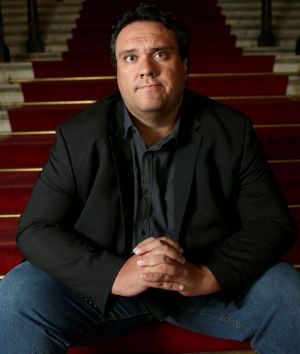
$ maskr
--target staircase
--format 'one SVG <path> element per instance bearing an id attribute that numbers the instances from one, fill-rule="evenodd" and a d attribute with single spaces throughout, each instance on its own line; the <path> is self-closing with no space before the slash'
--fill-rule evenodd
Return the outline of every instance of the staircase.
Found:
<path id="1" fill-rule="evenodd" d="M 300 55 L 295 55 L 296 41 L 300 35 L 300 2 L 297 0 L 272 0 L 273 26 L 273 33 L 275 37 L 275 47 L 258 47 L 257 41 L 260 31 L 260 26 L 261 20 L 260 16 L 261 6 L 261 0 L 255 0 L 251 1 L 247 0 L 218 0 L 218 5 L 222 8 L 222 13 L 226 18 L 226 24 L 230 25 L 232 35 L 236 36 L 236 46 L 243 48 L 244 55 L 275 55 L 275 61 L 273 71 L 277 73 L 289 73 L 289 83 L 287 93 L 290 96 L 300 96 L 300 79 L 299 75 L 300 67 Z"/>
<path id="2" fill-rule="evenodd" d="M 46 161 L 50 147 L 55 138 L 55 127 L 60 123 L 102 96 L 114 91 L 116 86 L 109 60 L 107 44 L 108 31 L 116 15 L 137 2 L 133 1 L 110 0 L 109 4 L 95 0 L 66 0 L 59 2 L 48 0 L 40 1 L 40 20 L 46 52 L 33 55 L 25 55 L 21 47 L 26 38 L 24 1 L 16 0 L 15 6 L 10 0 L 2 0 L 4 20 L 11 14 L 20 28 L 5 21 L 6 42 L 12 51 L 13 63 L 0 65 L 0 211 L 0 274 L 4 275 L 22 259 L 15 245 L 15 233 L 19 216 L 24 208 L 38 174 Z M 284 1 L 274 1 L 275 34 L 281 37 L 276 48 L 260 48 L 255 45 L 260 21 L 259 1 L 205 0 L 199 2 L 188 0 L 183 4 L 169 5 L 167 0 L 152 1 L 173 11 L 189 26 L 191 33 L 192 66 L 188 86 L 198 92 L 210 96 L 246 113 L 251 117 L 268 159 L 287 199 L 296 222 L 300 225 L 300 96 L 297 86 L 297 73 L 300 63 L 293 53 L 292 42 L 283 40 L 287 35 L 297 37 L 296 29 L 286 32 L 292 25 L 300 23 L 296 14 L 300 8 L 294 0 L 287 1 L 294 6 L 290 12 Z M 146 326 L 133 333 L 123 336 L 116 341 L 106 341 L 98 345 L 70 349 L 70 354 L 115 353 L 125 352 L 143 353 L 145 341 L 151 353 L 171 353 L 214 352 L 228 350 L 232 353 L 249 348 L 249 343 L 244 344 L 211 338 L 186 331 L 167 324 L 152 327 Z M 297 266 L 300 262 L 300 234 L 297 244 L 286 256 L 286 260 Z"/>

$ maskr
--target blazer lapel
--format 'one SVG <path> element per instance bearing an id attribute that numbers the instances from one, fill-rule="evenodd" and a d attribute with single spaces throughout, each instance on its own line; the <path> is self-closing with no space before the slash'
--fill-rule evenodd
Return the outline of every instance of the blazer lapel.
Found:
<path id="1" fill-rule="evenodd" d="M 186 134 L 185 129 L 189 125 L 184 123 L 185 117 L 182 117 L 183 124 L 185 126 L 180 133 L 180 137 L 175 157 L 175 189 L 174 193 L 176 233 L 178 239 L 179 239 L 182 222 L 187 203 L 191 190 L 196 162 L 202 139 L 202 135 L 199 131 L 199 121 L 195 120 L 194 126 L 189 128 L 189 134 Z"/>
<path id="2" fill-rule="evenodd" d="M 122 107 L 117 107 L 119 108 L 116 115 L 115 124 L 111 130 L 110 144 L 112 149 L 115 167 L 117 174 L 117 178 L 120 191 L 121 214 L 123 225 L 125 225 L 125 244 L 124 250 L 125 254 L 132 250 L 132 244 L 131 240 L 134 204 L 134 187 L 133 164 L 130 143 L 129 139 L 124 139 L 123 118 L 123 111 Z"/>

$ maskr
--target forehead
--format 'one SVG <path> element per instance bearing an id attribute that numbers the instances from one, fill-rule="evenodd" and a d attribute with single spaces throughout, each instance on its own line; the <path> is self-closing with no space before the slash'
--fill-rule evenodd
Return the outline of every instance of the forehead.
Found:
<path id="1" fill-rule="evenodd" d="M 163 46 L 177 47 L 177 42 L 175 33 L 171 30 L 165 27 L 162 23 L 154 21 L 136 21 L 124 27 L 120 32 L 117 38 L 116 43 L 116 52 L 124 49 L 128 49 L 127 46 L 134 49 L 136 45 L 148 43 L 156 47 Z"/>

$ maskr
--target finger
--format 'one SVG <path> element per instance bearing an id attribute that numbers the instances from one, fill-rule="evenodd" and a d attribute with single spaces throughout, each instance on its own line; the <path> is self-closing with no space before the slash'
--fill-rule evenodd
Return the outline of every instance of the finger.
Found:
<path id="1" fill-rule="evenodd" d="M 152 251 L 150 256 L 149 252 L 147 255 L 142 256 L 138 256 L 137 263 L 138 266 L 146 267 L 149 266 L 155 266 L 161 264 L 170 264 L 174 263 L 174 259 L 162 254 L 152 254 Z"/>
<path id="2" fill-rule="evenodd" d="M 176 280 L 181 279 L 181 283 L 184 278 L 185 278 L 187 274 L 187 270 L 185 267 L 181 266 L 178 264 L 172 263 L 174 264 L 159 264 L 155 266 L 148 267 L 144 267 L 142 270 L 142 274 L 148 274 L 147 276 L 149 281 L 161 281 L 170 279 L 171 280 L 178 279 Z"/>
<path id="3" fill-rule="evenodd" d="M 160 247 L 163 245 L 167 245 L 175 250 L 179 253 L 183 253 L 183 250 L 176 240 L 174 240 L 169 237 L 165 236 L 157 238 L 151 237 L 145 240 L 140 243 L 134 248 L 133 252 L 138 255 L 144 254 L 151 251 L 156 248 Z"/>
<path id="4" fill-rule="evenodd" d="M 173 247 L 179 251 L 183 251 L 182 249 L 176 240 L 173 239 L 168 236 L 154 237 L 152 236 L 141 242 L 136 246 L 134 250 L 138 248 L 147 247 L 153 247 L 153 245 L 156 245 L 160 243 L 168 244 L 172 247 Z"/>
<path id="5" fill-rule="evenodd" d="M 170 276 L 152 273 L 144 273 L 142 274 L 142 278 L 147 284 L 147 285 L 153 288 L 158 288 L 171 291 L 177 291 L 182 292 L 184 289 L 184 284 L 174 281 Z M 157 277 L 159 279 L 161 279 L 157 281 L 151 280 L 148 279 L 154 279 Z"/>
<path id="6" fill-rule="evenodd" d="M 181 264 L 185 264 L 186 260 L 185 259 L 182 255 L 172 248 L 166 245 L 163 245 L 163 246 L 155 248 L 155 249 L 144 254 L 138 257 L 138 265 L 141 266 L 154 265 L 162 263 L 168 263 L 177 262 Z"/>

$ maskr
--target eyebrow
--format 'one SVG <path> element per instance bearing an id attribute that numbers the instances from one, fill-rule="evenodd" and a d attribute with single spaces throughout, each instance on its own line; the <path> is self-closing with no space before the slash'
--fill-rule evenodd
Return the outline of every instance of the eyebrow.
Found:
<path id="1" fill-rule="evenodd" d="M 127 54 L 130 54 L 138 52 L 138 49 L 136 48 L 131 48 L 133 49 L 128 49 L 124 50 L 119 53 L 119 57 L 121 57 Z M 154 52 L 166 50 L 171 50 L 175 49 L 171 46 L 165 46 L 163 47 L 155 47 L 150 50 L 153 52 Z"/>

